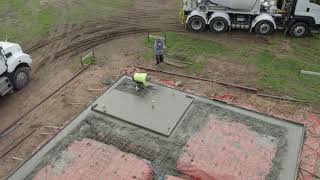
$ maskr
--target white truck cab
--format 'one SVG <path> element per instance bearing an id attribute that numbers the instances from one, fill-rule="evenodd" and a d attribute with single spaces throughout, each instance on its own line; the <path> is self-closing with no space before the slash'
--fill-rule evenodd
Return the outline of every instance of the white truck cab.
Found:
<path id="1" fill-rule="evenodd" d="M 305 31 L 306 32 L 310 30 L 319 30 L 320 26 L 320 0 L 296 0 L 292 2 L 293 9 L 292 7 L 291 17 L 289 21 L 289 26 L 291 26 L 290 33 L 293 36 L 297 37 L 305 35 Z"/>
<path id="2" fill-rule="evenodd" d="M 19 90 L 26 86 L 28 83 L 30 79 L 31 65 L 32 61 L 31 57 L 23 52 L 21 47 L 17 44 L 8 42 L 4 42 L 0 41 L 0 96 L 2 96 L 12 91 L 13 90 Z"/>
<path id="3" fill-rule="evenodd" d="M 320 24 L 320 0 L 298 0 L 296 4 L 295 9 L 294 15 L 297 16 L 309 17 L 314 20 L 315 25 L 316 24 Z"/>
<path id="4" fill-rule="evenodd" d="M 204 30 L 208 27 L 211 31 L 218 33 L 227 31 L 233 29 L 249 29 L 250 31 L 254 31 L 258 34 L 263 35 L 271 34 L 275 29 L 283 29 L 287 33 L 294 37 L 302 37 L 312 31 L 319 31 L 320 27 L 320 0 L 184 0 L 183 10 L 186 17 L 186 25 L 187 29 L 196 32 L 200 32 Z"/>

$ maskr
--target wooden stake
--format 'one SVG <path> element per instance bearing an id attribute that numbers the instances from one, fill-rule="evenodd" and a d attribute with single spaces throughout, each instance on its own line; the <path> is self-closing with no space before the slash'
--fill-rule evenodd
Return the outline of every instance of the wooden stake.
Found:
<path id="1" fill-rule="evenodd" d="M 70 105 L 85 105 L 85 103 L 67 103 Z"/>
<path id="2" fill-rule="evenodd" d="M 284 100 L 296 102 L 307 103 L 307 101 L 303 100 L 296 99 L 292 98 L 283 97 L 271 95 L 259 93 L 259 94 L 256 95 L 263 97 L 267 97 L 281 100 Z"/>
<path id="3" fill-rule="evenodd" d="M 43 126 L 46 128 L 59 129 L 61 129 L 61 127 L 53 126 Z"/>
<path id="4" fill-rule="evenodd" d="M 12 157 L 10 158 L 14 160 L 24 161 L 22 158 Z"/>
<path id="5" fill-rule="evenodd" d="M 41 135 L 54 135 L 54 133 L 38 133 Z"/>
<path id="6" fill-rule="evenodd" d="M 86 89 L 89 91 L 102 91 L 104 89 Z"/>

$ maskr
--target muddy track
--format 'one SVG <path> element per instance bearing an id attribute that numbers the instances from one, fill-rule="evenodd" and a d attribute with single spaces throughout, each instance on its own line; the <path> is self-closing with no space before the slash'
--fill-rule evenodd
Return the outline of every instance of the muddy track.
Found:
<path id="1" fill-rule="evenodd" d="M 71 43 L 63 49 L 56 52 L 55 57 L 58 58 L 65 55 L 70 53 L 71 57 L 96 46 L 100 44 L 122 36 L 140 33 L 152 30 L 150 28 L 149 30 L 137 28 L 132 28 L 128 27 L 130 28 L 123 28 L 116 30 L 111 30 L 110 32 L 106 32 L 101 34 L 85 38 Z"/>
<path id="2" fill-rule="evenodd" d="M 96 23 L 73 29 L 65 31 L 61 31 L 61 34 L 54 37 L 45 39 L 40 41 L 32 46 L 25 51 L 30 54 L 35 53 L 39 50 L 39 54 L 44 54 L 45 56 L 35 63 L 35 73 L 41 68 L 47 63 L 59 59 L 63 59 L 72 57 L 78 55 L 99 45 L 118 38 L 125 36 L 136 34 L 151 32 L 161 32 L 165 31 L 180 32 L 186 32 L 182 25 L 177 22 L 168 22 L 161 24 L 151 24 L 153 23 L 148 24 L 143 22 L 157 21 L 158 16 L 134 16 L 130 21 L 124 20 L 119 19 L 121 18 L 114 18 L 108 22 L 104 22 Z"/>
<path id="3" fill-rule="evenodd" d="M 179 24 L 179 20 L 176 18 L 179 10 L 179 6 L 175 1 L 169 0 L 164 0 L 160 3 L 156 0 L 136 0 L 135 5 L 131 8 L 127 10 L 122 10 L 120 16 L 115 16 L 107 20 L 85 23 L 81 26 L 75 27 L 68 25 L 64 25 L 67 27 L 62 27 L 62 30 L 58 30 L 50 35 L 46 38 L 41 40 L 26 48 L 27 53 L 31 54 L 39 50 L 48 49 L 41 52 L 56 59 L 57 58 L 69 57 L 80 53 L 101 44 L 122 36 L 148 32 L 165 31 L 184 31 L 183 26 Z"/>
<path id="4" fill-rule="evenodd" d="M 171 0 L 164 0 L 160 2 L 156 0 L 136 0 L 136 4 L 129 10 L 123 11 L 121 16 L 114 17 L 107 20 L 84 23 L 80 26 L 75 26 L 71 24 L 64 24 L 59 27 L 48 35 L 48 37 L 29 44 L 26 46 L 25 51 L 33 56 L 37 55 L 38 57 L 34 64 L 35 64 L 34 73 L 47 64 L 57 60 L 66 60 L 71 56 L 77 55 L 85 51 L 93 48 L 99 45 L 118 38 L 131 35 L 149 32 L 174 31 L 180 31 L 184 32 L 184 28 L 175 17 L 176 13 L 178 9 Z M 25 123 L 28 120 L 23 117 L 18 119 L 9 126 L 1 131 L 0 135 L 8 136 L 5 138 L 1 138 L 1 142 L 5 144 L 10 144 L 10 139 L 16 141 L 20 133 L 24 131 L 33 130 L 37 122 Z M 171 11 L 175 13 L 170 15 L 174 18 L 164 19 L 164 16 L 169 16 Z M 7 132 L 9 130 L 8 135 L 2 134 Z M 30 112 L 34 110 L 31 108 Z"/>
<path id="5" fill-rule="evenodd" d="M 126 22 L 125 25 L 119 26 L 124 21 L 114 19 L 111 23 L 109 22 L 108 24 L 101 27 L 91 27 L 83 29 L 79 31 L 75 30 L 71 32 L 62 34 L 57 36 L 50 39 L 45 39 L 40 41 L 25 51 L 30 54 L 40 49 L 55 43 L 59 41 L 63 41 L 66 39 L 71 39 L 70 44 L 64 44 L 62 49 L 57 52 L 55 57 L 60 57 L 66 54 L 63 52 L 71 52 L 76 49 L 74 55 L 80 53 L 76 47 L 83 47 L 87 46 L 91 48 L 96 46 L 102 43 L 108 42 L 110 40 L 123 36 L 141 33 L 150 32 L 169 31 L 180 32 L 184 32 L 183 26 L 178 25 L 173 23 L 167 23 L 166 25 L 172 26 L 169 28 L 157 27 L 153 27 L 150 24 L 148 28 L 143 26 L 137 27 L 141 23 L 130 22 Z M 80 50 L 86 50 L 89 48 L 80 48 Z"/>

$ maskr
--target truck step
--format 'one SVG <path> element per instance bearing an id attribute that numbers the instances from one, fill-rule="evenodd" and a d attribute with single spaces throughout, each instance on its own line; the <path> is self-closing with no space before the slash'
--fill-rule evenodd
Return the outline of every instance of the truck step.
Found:
<path id="1" fill-rule="evenodd" d="M 13 90 L 13 89 L 12 85 L 10 81 L 7 77 L 1 77 L 0 80 L 0 96 L 4 96 L 5 95 L 11 91 Z"/>

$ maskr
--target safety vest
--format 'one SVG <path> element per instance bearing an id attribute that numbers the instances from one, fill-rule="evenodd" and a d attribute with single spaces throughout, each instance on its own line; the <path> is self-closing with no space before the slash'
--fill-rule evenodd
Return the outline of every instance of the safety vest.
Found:
<path id="1" fill-rule="evenodd" d="M 135 73 L 133 79 L 135 82 L 140 82 L 144 84 L 144 86 L 148 86 L 149 83 L 147 79 L 147 74 L 145 73 Z"/>

